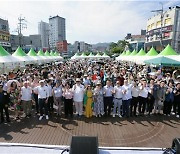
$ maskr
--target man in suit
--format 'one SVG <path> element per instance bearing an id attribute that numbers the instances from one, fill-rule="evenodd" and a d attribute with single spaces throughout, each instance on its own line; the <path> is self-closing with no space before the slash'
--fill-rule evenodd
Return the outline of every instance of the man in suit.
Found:
<path id="1" fill-rule="evenodd" d="M 6 121 L 9 122 L 10 122 L 8 109 L 9 97 L 9 93 L 8 95 L 7 91 L 3 91 L 3 85 L 0 85 L 0 108 L 1 118 L 1 122 L 0 123 L 3 123 L 4 122 L 4 118 L 3 109 L 5 111 L 6 117 Z"/>

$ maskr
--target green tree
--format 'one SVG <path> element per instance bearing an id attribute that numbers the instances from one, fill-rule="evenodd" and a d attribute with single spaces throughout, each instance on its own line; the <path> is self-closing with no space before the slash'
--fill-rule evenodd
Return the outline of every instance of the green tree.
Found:
<path id="1" fill-rule="evenodd" d="M 112 42 L 110 45 L 110 51 L 113 53 L 122 53 L 125 49 L 127 46 L 129 49 L 130 45 L 129 42 L 128 42 L 124 40 L 120 40 L 116 43 Z"/>
<path id="2" fill-rule="evenodd" d="M 112 42 L 109 46 L 110 50 L 114 48 L 115 47 L 117 47 L 117 43 Z"/>
<path id="3" fill-rule="evenodd" d="M 125 49 L 125 47 L 129 47 L 130 44 L 128 44 L 130 43 L 124 40 L 119 40 L 117 43 L 117 45 Z"/>
<path id="4" fill-rule="evenodd" d="M 112 54 L 113 53 L 121 53 L 122 52 L 122 48 L 117 46 L 111 49 Z"/>

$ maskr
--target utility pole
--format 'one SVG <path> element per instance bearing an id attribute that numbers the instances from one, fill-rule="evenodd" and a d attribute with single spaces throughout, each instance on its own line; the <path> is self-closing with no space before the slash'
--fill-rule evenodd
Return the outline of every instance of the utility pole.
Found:
<path id="1" fill-rule="evenodd" d="M 164 12 L 163 3 L 161 2 L 160 1 L 161 7 L 162 5 L 161 9 L 157 10 L 153 10 L 150 12 L 157 12 L 161 15 L 160 16 L 161 21 L 160 19 L 161 23 L 160 36 L 160 40 L 161 48 L 164 49 L 163 42 L 163 31 L 162 33 L 163 25 Z"/>
<path id="2" fill-rule="evenodd" d="M 19 41 L 19 46 L 22 47 L 23 45 L 23 41 L 22 43 L 23 37 L 22 30 L 27 28 L 27 23 L 26 25 L 27 20 L 26 22 L 25 17 L 22 18 L 21 14 L 19 18 L 18 19 L 17 31 L 16 29 L 17 33 L 18 31 Z"/>

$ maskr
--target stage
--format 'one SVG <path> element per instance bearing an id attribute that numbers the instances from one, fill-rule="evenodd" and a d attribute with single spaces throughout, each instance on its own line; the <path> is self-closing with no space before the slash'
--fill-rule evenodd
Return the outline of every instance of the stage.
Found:
<path id="1" fill-rule="evenodd" d="M 7 143 L 6 143 L 0 143 L 0 148 L 1 154 L 7 154 L 5 153 L 12 154 L 39 154 L 43 153 L 44 154 L 61 154 L 64 149 L 69 148 L 68 146 L 56 146 L 52 145 L 28 144 Z M 99 147 L 99 154 L 125 154 L 123 153 L 130 154 L 161 154 L 163 153 L 163 149 L 161 148 L 138 148 L 122 147 L 124 148 L 116 147 Z M 62 154 L 69 154 L 69 152 L 65 152 Z"/>

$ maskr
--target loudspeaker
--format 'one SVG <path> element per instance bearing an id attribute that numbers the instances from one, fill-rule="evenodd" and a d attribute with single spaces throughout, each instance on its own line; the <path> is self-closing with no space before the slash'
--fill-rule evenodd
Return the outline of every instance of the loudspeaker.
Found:
<path id="1" fill-rule="evenodd" d="M 177 154 L 180 154 L 180 138 L 175 138 L 172 143 L 172 147 L 171 148 L 175 150 Z"/>
<path id="2" fill-rule="evenodd" d="M 73 136 L 71 142 L 70 150 L 70 154 L 99 154 L 98 143 L 98 139 L 97 137 L 93 137 L 77 136 Z"/>

